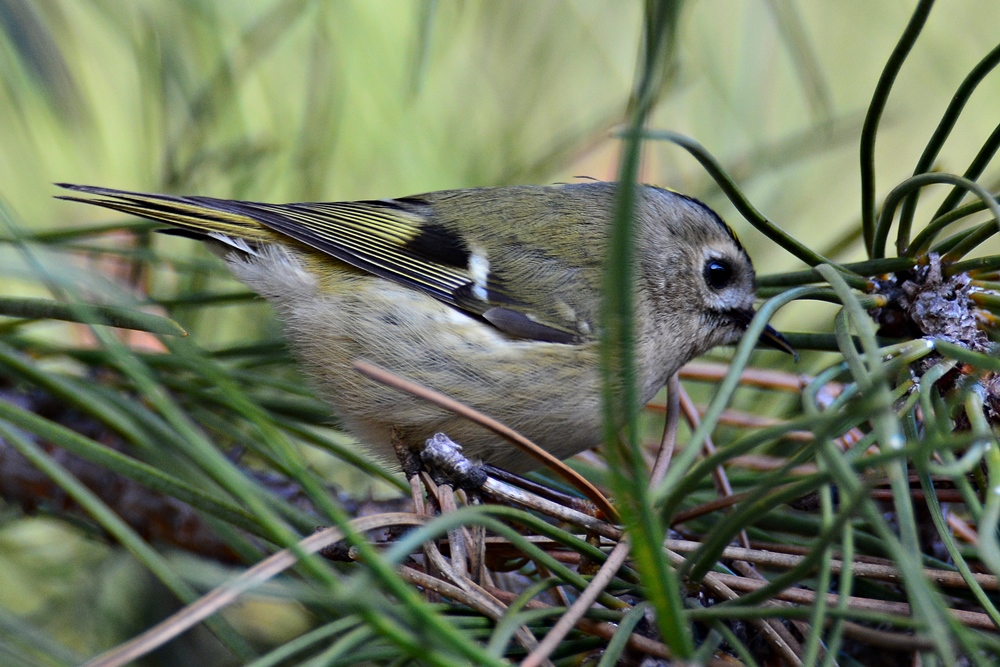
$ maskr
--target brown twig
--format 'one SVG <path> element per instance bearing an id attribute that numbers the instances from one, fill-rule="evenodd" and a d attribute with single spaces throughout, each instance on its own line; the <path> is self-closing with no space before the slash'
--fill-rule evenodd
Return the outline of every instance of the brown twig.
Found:
<path id="1" fill-rule="evenodd" d="M 907 603 L 849 596 L 847 605 L 849 609 L 872 611 L 909 617 L 911 613 L 911 606 Z M 962 624 L 972 628 L 997 631 L 997 627 L 987 614 L 954 609 L 948 609 L 952 616 Z M 734 589 L 750 592 L 763 588 L 768 583 L 753 579 L 720 573 L 711 573 L 718 579 Z M 817 598 L 817 592 L 799 588 L 787 588 L 777 593 L 774 598 L 806 605 L 814 604 Z M 840 596 L 833 593 L 827 593 L 826 598 L 828 606 L 833 607 L 839 603 Z"/>
<path id="2" fill-rule="evenodd" d="M 650 487 L 657 487 L 665 476 L 671 462 L 673 453 L 676 447 L 682 389 L 677 374 L 673 374 L 667 381 L 667 398 L 664 430 L 654 463 L 650 473 Z"/>
<path id="3" fill-rule="evenodd" d="M 743 411 L 732 409 L 725 409 L 717 420 L 720 425 L 731 426 L 739 428 L 764 428 L 787 423 L 782 419 L 750 414 Z M 815 438 L 810 431 L 790 431 L 780 436 L 784 440 L 799 442 L 810 442 Z M 644 408 L 655 413 L 663 413 L 666 407 L 657 403 L 649 403 Z M 695 406 L 698 416 L 704 416 L 707 408 L 703 406 Z"/>
<path id="4" fill-rule="evenodd" d="M 931 639 L 910 633 L 897 633 L 874 629 L 851 622 L 845 621 L 842 626 L 844 635 L 869 645 L 900 651 L 908 652 L 933 650 L 937 647 Z"/>
<path id="5" fill-rule="evenodd" d="M 801 553 L 789 553 L 790 547 L 785 551 L 778 551 L 768 548 L 725 547 L 720 554 L 720 560 L 739 560 L 770 568 L 790 569 L 802 563 L 808 550 L 804 548 L 795 550 Z M 868 579 L 896 583 L 902 583 L 902 576 L 890 560 L 867 556 L 858 556 L 850 565 L 852 576 L 859 579 Z M 582 557 L 578 552 L 564 551 L 565 547 L 549 538 L 540 536 L 523 537 L 564 563 L 578 563 Z M 923 568 L 923 575 L 936 585 L 948 588 L 967 589 L 968 585 L 961 573 L 950 570 Z M 486 539 L 486 548 L 493 554 L 518 553 L 517 549 L 505 537 L 493 536 Z M 664 542 L 664 548 L 676 553 L 692 553 L 703 546 L 699 541 L 669 539 Z M 1000 590 L 1000 578 L 991 574 L 974 573 L 973 578 L 985 590 Z M 840 574 L 843 570 L 843 562 L 836 558 L 836 552 L 835 557 L 830 563 L 831 574 Z"/>
<path id="6" fill-rule="evenodd" d="M 727 547 L 721 552 L 721 558 L 738 560 L 785 569 L 790 569 L 799 565 L 806 558 L 803 556 L 776 552 L 768 550 Z M 898 583 L 902 583 L 902 576 L 894 566 L 887 564 L 856 561 L 851 563 L 850 568 L 853 577 L 871 579 Z M 927 579 L 941 586 L 957 588 L 967 588 L 967 584 L 960 572 L 928 568 L 923 568 L 923 574 Z M 682 540 L 667 540 L 666 548 L 682 553 L 692 553 L 703 545 L 699 542 Z M 1000 581 L 997 576 L 984 574 L 972 574 L 975 580 L 984 590 L 1000 590 Z M 843 569 L 843 562 L 835 559 L 830 561 L 830 569 L 833 574 L 840 574 Z"/>
<path id="7" fill-rule="evenodd" d="M 814 378 L 804 375 L 798 375 L 781 371 L 752 368 L 746 368 L 741 374 L 739 383 L 748 386 L 798 393 Z M 720 363 L 701 361 L 692 361 L 681 368 L 678 374 L 683 379 L 713 382 L 719 382 L 727 375 L 730 369 L 729 365 Z"/>
<path id="8" fill-rule="evenodd" d="M 787 464 L 787 459 L 782 457 L 770 456 L 758 454 L 748 454 L 731 458 L 728 463 L 734 467 L 739 467 L 748 470 L 766 472 L 776 470 L 783 467 Z M 812 463 L 804 463 L 789 469 L 786 474 L 792 476 L 801 476 L 812 475 L 818 473 L 818 467 Z"/>
<path id="9" fill-rule="evenodd" d="M 516 474 L 488 464 L 483 464 L 482 469 L 492 478 L 525 490 L 538 496 L 587 514 L 596 514 L 596 507 L 586 499 L 575 495 L 571 495 L 549 487 Z"/>
<path id="10" fill-rule="evenodd" d="M 509 502 L 583 528 L 589 531 L 616 541 L 622 537 L 622 530 L 613 525 L 592 516 L 564 506 L 540 497 L 508 484 L 489 478 L 482 488 L 481 492 L 503 502 Z"/>
<path id="11" fill-rule="evenodd" d="M 978 545 L 979 541 L 978 532 L 973 528 L 963 519 L 952 513 L 948 513 L 947 518 L 948 524 L 957 537 L 973 545 Z"/>

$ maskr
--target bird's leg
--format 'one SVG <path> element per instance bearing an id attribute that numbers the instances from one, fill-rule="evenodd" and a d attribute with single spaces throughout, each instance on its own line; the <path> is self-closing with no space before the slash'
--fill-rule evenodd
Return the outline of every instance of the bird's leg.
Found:
<path id="1" fill-rule="evenodd" d="M 475 464 L 461 454 L 462 447 L 442 433 L 438 433 L 425 442 L 425 446 L 421 453 L 421 459 L 427 467 L 438 472 L 441 479 L 445 480 L 454 487 L 465 489 L 480 489 L 487 480 L 487 475 L 481 466 Z"/>
<path id="2" fill-rule="evenodd" d="M 418 454 L 406 444 L 395 429 L 391 430 L 391 442 L 404 474 L 410 487 L 410 491 L 415 513 L 420 514 L 425 514 L 424 497 L 420 482 L 419 475 L 422 465 Z"/>

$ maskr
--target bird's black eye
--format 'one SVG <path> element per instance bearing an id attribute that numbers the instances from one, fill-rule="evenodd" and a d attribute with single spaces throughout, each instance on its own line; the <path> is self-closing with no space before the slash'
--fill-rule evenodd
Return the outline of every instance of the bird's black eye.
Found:
<path id="1" fill-rule="evenodd" d="M 732 279 L 733 275 L 733 271 L 732 267 L 727 261 L 719 259 L 710 259 L 705 263 L 704 274 L 705 279 L 709 286 L 716 290 L 720 290 L 728 286 Z"/>

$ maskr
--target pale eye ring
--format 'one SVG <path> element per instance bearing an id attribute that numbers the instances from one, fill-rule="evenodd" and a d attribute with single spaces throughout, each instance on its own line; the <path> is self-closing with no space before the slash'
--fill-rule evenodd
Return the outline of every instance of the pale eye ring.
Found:
<path id="1" fill-rule="evenodd" d="M 707 284 L 712 288 L 716 290 L 720 290 L 725 288 L 731 283 L 734 272 L 732 266 L 728 261 L 716 258 L 712 258 L 707 261 L 704 268 L 704 277 Z"/>

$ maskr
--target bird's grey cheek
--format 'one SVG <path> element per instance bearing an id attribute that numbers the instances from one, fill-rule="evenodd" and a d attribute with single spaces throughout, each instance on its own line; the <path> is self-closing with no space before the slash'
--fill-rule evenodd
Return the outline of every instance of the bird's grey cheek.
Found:
<path id="1" fill-rule="evenodd" d="M 713 318 L 703 325 L 704 329 L 710 332 L 704 339 L 704 344 L 707 349 L 721 345 L 730 345 L 738 343 L 742 338 L 745 332 L 744 328 L 731 321 L 722 321 Z"/>
<path id="2" fill-rule="evenodd" d="M 730 332 L 729 336 L 730 338 L 729 343 L 733 344 L 737 343 L 742 340 L 746 332 L 744 329 L 735 329 Z"/>

